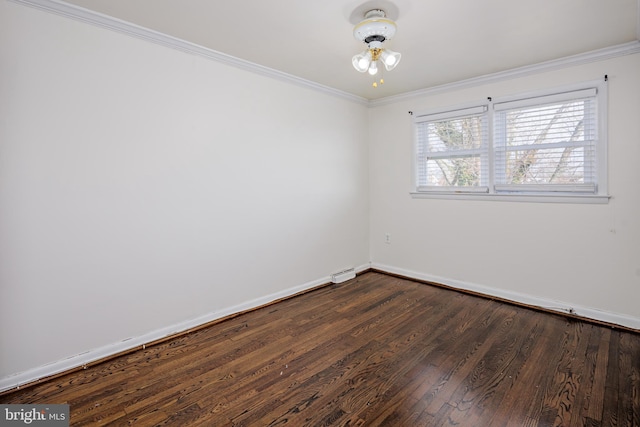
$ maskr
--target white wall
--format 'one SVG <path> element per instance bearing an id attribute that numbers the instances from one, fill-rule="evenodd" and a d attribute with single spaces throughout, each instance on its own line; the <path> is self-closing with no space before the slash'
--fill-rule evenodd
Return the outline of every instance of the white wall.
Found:
<path id="1" fill-rule="evenodd" d="M 109 351 L 127 338 L 143 337 L 309 286 L 342 268 L 372 263 L 389 270 L 466 287 L 584 307 L 636 322 L 640 319 L 640 169 L 636 166 L 640 153 L 640 54 L 471 88 L 404 100 L 370 109 L 348 101 L 6 1 L 0 1 L 0 386 L 60 367 L 98 349 Z M 408 112 L 599 78 L 609 74 L 609 177 L 611 200 L 606 206 L 410 199 L 412 131 Z M 391 244 L 384 244 L 384 234 L 391 234 Z"/>
<path id="2" fill-rule="evenodd" d="M 640 55 L 637 54 L 506 81 L 402 100 L 370 110 L 371 259 L 374 266 L 422 278 L 431 278 L 453 285 L 528 301 L 564 302 L 563 307 L 576 306 L 592 315 L 599 311 L 606 312 L 600 319 L 623 320 L 633 327 L 640 328 L 640 166 Z M 606 73 L 609 78 L 609 192 L 612 197 L 607 205 L 519 203 L 512 202 L 415 199 L 410 198 L 412 155 L 412 128 L 408 110 L 419 111 L 530 91 L 603 78 Z M 391 234 L 391 244 L 384 244 L 385 233 Z"/>
<path id="3" fill-rule="evenodd" d="M 304 286 L 349 266 L 359 266 L 368 263 L 368 146 L 362 130 L 366 129 L 367 111 L 363 105 L 252 73 L 90 25 L 5 1 L 0 4 L 0 379 L 166 327 Z"/>

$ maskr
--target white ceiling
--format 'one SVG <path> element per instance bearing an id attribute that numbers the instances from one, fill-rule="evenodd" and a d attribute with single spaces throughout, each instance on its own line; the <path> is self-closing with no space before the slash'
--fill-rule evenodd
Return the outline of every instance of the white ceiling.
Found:
<path id="1" fill-rule="evenodd" d="M 280 0 L 213 1 L 209 0 L 67 0 L 67 2 L 184 40 L 226 54 L 368 99 L 375 99 L 423 89 L 635 41 L 640 37 L 640 0 L 370 0 L 327 0 L 320 1 Z M 366 47 L 352 37 L 353 24 L 360 20 L 359 11 L 377 7 L 385 9 L 395 16 L 398 29 L 396 36 L 386 46 L 402 53 L 402 59 L 396 69 L 385 74 L 385 85 L 373 89 L 369 74 L 360 74 L 351 66 L 351 57 Z"/>

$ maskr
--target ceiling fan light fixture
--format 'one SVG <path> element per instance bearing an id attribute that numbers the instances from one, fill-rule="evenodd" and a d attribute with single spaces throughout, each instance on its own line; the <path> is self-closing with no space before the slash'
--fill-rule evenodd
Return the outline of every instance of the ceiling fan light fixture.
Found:
<path id="1" fill-rule="evenodd" d="M 354 37 L 367 45 L 368 49 L 361 53 L 355 55 L 352 59 L 352 64 L 357 71 L 363 73 L 367 71 L 372 77 L 378 73 L 378 67 L 377 62 L 380 61 L 387 71 L 393 70 L 397 65 L 401 58 L 401 54 L 388 49 L 384 48 L 384 43 L 392 38 L 396 32 L 396 26 L 395 22 L 387 18 L 384 10 L 380 9 L 372 9 L 364 14 L 364 20 L 355 25 L 353 32 Z M 377 87 L 377 83 L 372 86 Z"/>

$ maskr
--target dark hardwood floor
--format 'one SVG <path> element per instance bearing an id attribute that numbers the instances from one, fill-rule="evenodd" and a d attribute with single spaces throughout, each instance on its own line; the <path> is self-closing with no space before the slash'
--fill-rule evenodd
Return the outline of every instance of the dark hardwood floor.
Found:
<path id="1" fill-rule="evenodd" d="M 536 311 L 369 271 L 346 283 L 322 288 L 58 378 L 1 396 L 1 403 L 70 403 L 71 425 L 331 426 L 640 426 L 640 334 Z"/>

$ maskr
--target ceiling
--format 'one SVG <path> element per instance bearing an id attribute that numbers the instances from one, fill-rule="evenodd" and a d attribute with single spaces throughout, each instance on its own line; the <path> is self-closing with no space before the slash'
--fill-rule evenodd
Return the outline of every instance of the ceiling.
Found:
<path id="1" fill-rule="evenodd" d="M 640 0 L 542 0 L 530 1 L 498 0 L 352 0 L 326 0 L 320 1 L 278 0 L 217 1 L 205 0 L 67 0 L 67 2 L 184 40 L 207 48 L 368 99 L 377 99 L 454 82 L 635 41 L 640 37 Z M 371 76 L 357 72 L 351 65 L 351 57 L 366 47 L 352 36 L 353 25 L 361 19 L 362 10 L 383 8 L 395 19 L 398 28 L 396 36 L 386 43 L 386 47 L 402 53 L 402 59 L 396 69 L 385 74 L 385 85 L 373 89 Z"/>

